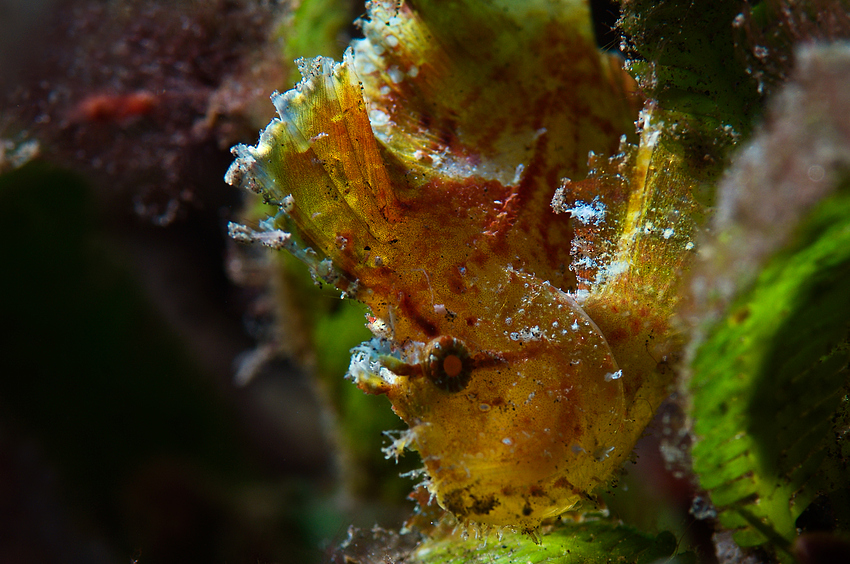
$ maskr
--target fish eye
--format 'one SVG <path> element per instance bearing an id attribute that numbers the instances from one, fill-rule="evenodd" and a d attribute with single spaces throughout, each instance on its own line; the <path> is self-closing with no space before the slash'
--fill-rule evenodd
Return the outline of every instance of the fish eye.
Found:
<path id="1" fill-rule="evenodd" d="M 470 379 L 473 366 L 473 360 L 470 356 L 466 345 L 458 339 L 448 336 L 442 336 L 434 339 L 426 345 L 423 365 L 425 376 L 439 388 L 449 392 L 457 392 L 465 388 Z"/>

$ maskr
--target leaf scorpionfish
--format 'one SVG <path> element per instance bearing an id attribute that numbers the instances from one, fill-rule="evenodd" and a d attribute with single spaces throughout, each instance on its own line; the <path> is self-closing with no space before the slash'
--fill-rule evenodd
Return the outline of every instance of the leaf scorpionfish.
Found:
<path id="1" fill-rule="evenodd" d="M 232 223 L 232 236 L 292 252 L 307 264 L 315 278 L 368 305 L 374 339 L 354 349 L 349 375 L 365 393 L 384 394 L 410 429 L 386 449 L 389 456 L 411 447 L 422 456 L 430 494 L 461 522 L 535 530 L 543 520 L 570 510 L 597 486 L 611 480 L 667 393 L 671 379 L 666 361 L 679 344 L 670 325 L 678 274 L 693 246 L 689 202 L 678 180 L 663 175 L 674 154 L 664 150 L 650 112 L 640 114 L 638 136 L 631 145 L 624 136 L 635 133 L 636 104 L 620 62 L 597 51 L 585 2 L 579 0 L 477 3 L 375 0 L 360 24 L 366 38 L 354 41 L 339 64 L 326 58 L 298 61 L 304 79 L 292 90 L 271 96 L 279 114 L 263 132 L 257 146 L 238 145 L 226 181 L 258 193 L 281 210 L 255 230 Z"/>

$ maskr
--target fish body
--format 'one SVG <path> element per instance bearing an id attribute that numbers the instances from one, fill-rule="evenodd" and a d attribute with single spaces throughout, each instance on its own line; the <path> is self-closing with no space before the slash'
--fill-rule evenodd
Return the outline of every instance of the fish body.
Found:
<path id="1" fill-rule="evenodd" d="M 256 146 L 237 145 L 227 181 L 258 193 L 281 209 L 259 232 L 237 225 L 233 235 L 291 251 L 308 265 L 315 278 L 368 305 L 375 339 L 354 349 L 349 376 L 367 393 L 385 394 L 410 429 L 386 450 L 396 457 L 406 446 L 419 452 L 427 472 L 427 489 L 460 521 L 531 529 L 571 508 L 598 485 L 610 481 L 668 390 L 671 378 L 664 362 L 678 345 L 670 329 L 677 273 L 687 259 L 683 246 L 693 228 L 688 214 L 671 213 L 690 202 L 678 180 L 657 194 L 653 178 L 664 174 L 664 160 L 677 158 L 662 149 L 648 113 L 636 147 L 620 139 L 633 128 L 634 103 L 625 95 L 624 78 L 594 46 L 584 2 L 531 2 L 525 9 L 508 2 L 504 10 L 468 3 L 441 10 L 433 3 L 371 2 L 363 39 L 348 50 L 341 64 L 322 57 L 300 63 L 304 78 L 292 91 L 272 96 L 280 116 L 267 127 Z M 585 182 L 562 181 L 586 176 L 588 150 L 620 156 L 599 162 Z M 473 12 L 491 27 L 453 26 L 450 17 L 462 19 Z"/>

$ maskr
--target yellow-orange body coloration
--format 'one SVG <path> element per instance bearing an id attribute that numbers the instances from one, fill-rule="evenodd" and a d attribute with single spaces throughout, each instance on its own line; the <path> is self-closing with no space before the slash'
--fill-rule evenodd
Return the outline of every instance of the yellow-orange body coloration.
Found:
<path id="1" fill-rule="evenodd" d="M 677 219 L 667 213 L 684 201 L 678 184 L 662 196 L 649 191 L 647 181 L 670 156 L 658 148 L 657 135 L 647 121 L 638 148 L 604 166 L 616 169 L 559 191 L 556 209 L 573 217 L 557 216 L 549 205 L 561 178 L 585 176 L 588 150 L 613 154 L 634 117 L 621 74 L 594 47 L 584 3 L 568 1 L 484 11 L 480 26 L 451 26 L 459 5 L 372 3 L 363 39 L 337 64 L 321 58 L 301 64 L 304 78 L 295 90 L 272 97 L 281 117 L 269 124 L 256 147 L 239 146 L 227 180 L 259 193 L 282 209 L 262 234 L 236 226 L 235 236 L 291 251 L 306 261 L 315 275 L 371 307 L 375 340 L 355 349 L 350 374 L 365 392 L 385 394 L 411 430 L 387 450 L 393 455 L 410 446 L 420 453 L 427 472 L 428 488 L 460 521 L 531 528 L 569 509 L 619 468 L 665 394 L 669 379 L 657 366 L 676 346 L 669 334 L 676 273 L 686 256 L 687 212 Z M 635 258 L 643 245 L 656 254 Z M 657 211 L 657 227 L 643 224 Z"/>

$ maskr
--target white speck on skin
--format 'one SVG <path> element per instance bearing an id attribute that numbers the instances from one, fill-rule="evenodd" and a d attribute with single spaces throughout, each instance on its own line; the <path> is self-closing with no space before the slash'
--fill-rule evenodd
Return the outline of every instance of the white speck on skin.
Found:
<path id="1" fill-rule="evenodd" d="M 542 339 L 544 335 L 543 331 L 541 330 L 539 326 L 532 326 L 534 327 L 524 328 L 517 332 L 513 332 L 510 334 L 510 338 L 515 341 L 529 342 L 532 341 L 538 341 Z"/>
<path id="2" fill-rule="evenodd" d="M 524 170 L 524 164 L 520 163 L 521 164 L 518 164 L 515 170 L 515 174 L 512 181 L 512 184 L 519 184 L 522 178 L 522 177 Z"/>
<path id="3" fill-rule="evenodd" d="M 390 79 L 393 83 L 397 84 L 401 83 L 404 79 L 404 74 L 398 67 L 392 66 L 387 70 L 387 74 Z"/>
<path id="4" fill-rule="evenodd" d="M 390 119 L 389 115 L 383 111 L 376 108 L 374 108 L 369 111 L 369 118 L 372 125 L 379 126 L 385 125 L 389 123 Z"/>
<path id="5" fill-rule="evenodd" d="M 622 370 L 619 370 L 613 373 L 607 373 L 604 378 L 606 382 L 611 382 L 611 381 L 620 379 L 622 376 Z"/>
<path id="6" fill-rule="evenodd" d="M 663 231 L 662 236 L 665 239 L 669 239 L 674 234 L 674 230 L 672 228 L 668 228 Z"/>
<path id="7" fill-rule="evenodd" d="M 615 448 L 616 447 L 601 447 L 594 453 L 594 457 L 600 462 L 608 458 L 608 457 Z"/>

